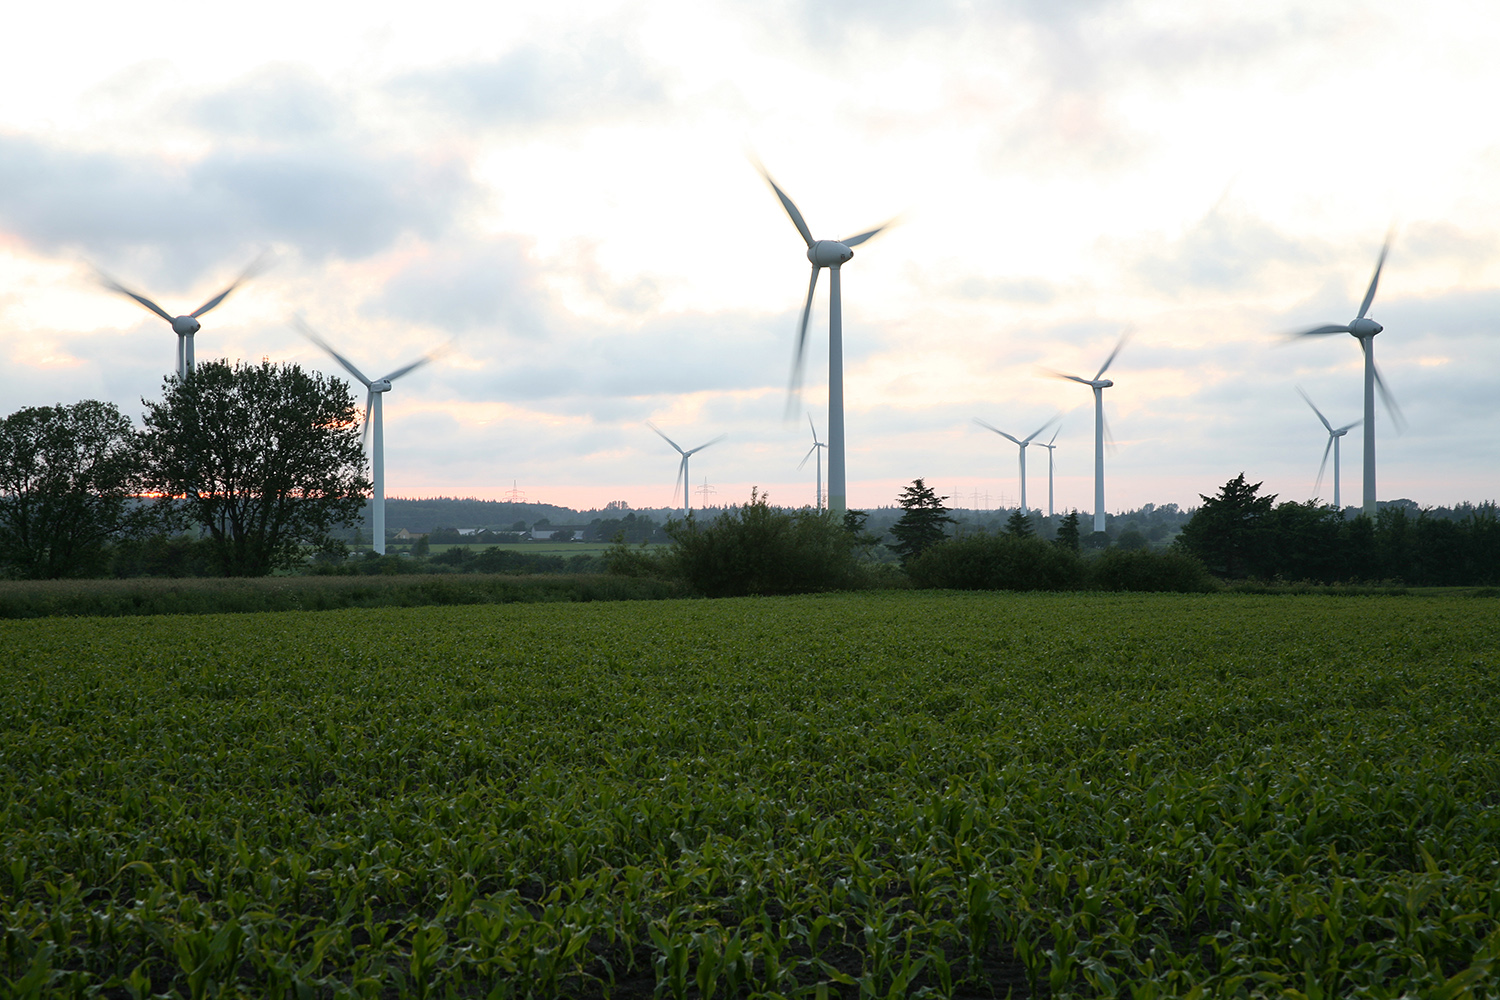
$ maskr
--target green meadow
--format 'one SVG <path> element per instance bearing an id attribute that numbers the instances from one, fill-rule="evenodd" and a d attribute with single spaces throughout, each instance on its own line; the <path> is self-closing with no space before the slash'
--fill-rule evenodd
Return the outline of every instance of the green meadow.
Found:
<path id="1" fill-rule="evenodd" d="M 517 604 L 0 621 L 0 995 L 8 997 L 697 997 L 1483 997 L 1500 995 L 1500 608 L 1483 597 L 944 593 L 891 591 L 797 598 Z"/>

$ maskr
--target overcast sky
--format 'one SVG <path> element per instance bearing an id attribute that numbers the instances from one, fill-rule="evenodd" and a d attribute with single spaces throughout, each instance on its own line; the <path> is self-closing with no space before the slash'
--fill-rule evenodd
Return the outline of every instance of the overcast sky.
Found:
<path id="1" fill-rule="evenodd" d="M 783 417 L 808 265 L 801 240 L 749 159 L 763 160 L 821 239 L 847 236 L 900 216 L 843 268 L 849 504 L 883 506 L 919 475 L 963 505 L 1016 503 L 1016 447 L 973 423 L 976 417 L 1023 437 L 1058 412 L 1057 506 L 1092 507 L 1092 394 L 1045 371 L 1092 375 L 1128 329 L 1104 400 L 1117 448 L 1107 456 L 1107 509 L 1192 503 L 1241 471 L 1287 499 L 1311 498 L 1327 435 L 1295 390 L 1300 384 L 1337 425 L 1361 416 L 1361 351 L 1347 335 L 1288 340 L 1290 330 L 1354 318 L 1388 227 L 1395 236 L 1375 304 L 1377 361 L 1407 420 L 1402 434 L 1378 411 L 1379 496 L 1436 504 L 1500 498 L 1500 59 L 1500 7 L 1491 2 L 1132 3 L 1107 0 L 983 2 L 293 3 L 274 0 L 236 9 L 210 4 L 27 4 L 7 13 L 0 63 L 0 410 L 100 397 L 136 417 L 174 365 L 175 340 L 165 322 L 93 282 L 93 263 L 181 314 L 199 306 L 265 250 L 276 264 L 205 317 L 196 357 L 288 361 L 342 373 L 286 323 L 296 311 L 374 377 L 453 340 L 443 359 L 400 380 L 385 401 L 387 493 L 501 498 L 515 485 L 528 499 L 577 507 L 669 504 L 678 458 L 645 424 L 650 419 L 686 448 L 728 434 L 692 460 L 692 479 L 728 503 L 761 486 L 777 504 L 813 502 L 809 425 Z M 815 304 L 802 408 L 826 434 L 827 276 Z M 1359 430 L 1344 440 L 1344 503 L 1359 503 Z M 1028 498 L 1046 502 L 1046 452 L 1033 449 Z"/>

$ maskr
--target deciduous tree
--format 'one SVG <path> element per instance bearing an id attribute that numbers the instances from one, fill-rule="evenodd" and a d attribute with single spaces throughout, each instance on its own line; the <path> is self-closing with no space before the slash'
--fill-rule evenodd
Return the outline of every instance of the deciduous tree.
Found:
<path id="1" fill-rule="evenodd" d="M 87 399 L 68 406 L 24 407 L 0 421 L 0 563 L 12 574 L 27 578 L 50 578 L 93 574 L 103 568 L 105 546 L 134 520 L 129 500 L 139 474 L 139 443 L 130 421 L 112 404 Z"/>
<path id="2" fill-rule="evenodd" d="M 230 364 L 222 361 L 200 364 L 188 379 L 167 378 L 161 402 L 145 401 L 147 482 L 168 499 L 175 513 L 202 527 L 213 544 L 221 573 L 232 576 L 260 575 L 300 560 L 303 546 L 322 546 L 331 528 L 357 521 L 370 488 L 354 400 L 346 383 L 287 364 Z"/>

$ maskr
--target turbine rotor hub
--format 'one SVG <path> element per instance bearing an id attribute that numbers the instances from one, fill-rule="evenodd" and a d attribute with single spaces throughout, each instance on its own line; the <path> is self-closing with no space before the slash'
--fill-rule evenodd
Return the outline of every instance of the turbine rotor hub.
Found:
<path id="1" fill-rule="evenodd" d="M 1094 383 L 1094 387 L 1101 389 L 1111 387 L 1115 384 L 1110 380 L 1105 378 Z"/>
<path id="2" fill-rule="evenodd" d="M 201 325 L 195 317 L 185 315 L 174 318 L 171 324 L 174 332 L 181 336 L 191 336 L 200 330 Z"/>
<path id="3" fill-rule="evenodd" d="M 370 392 L 377 393 L 383 393 L 391 390 L 392 384 L 390 380 L 386 379 L 380 379 L 372 382 L 368 387 Z"/>
<path id="4" fill-rule="evenodd" d="M 1354 320 L 1349 324 L 1351 335 L 1357 338 L 1369 337 L 1382 332 L 1383 326 L 1371 318 L 1365 317 Z"/>
<path id="5" fill-rule="evenodd" d="M 851 259 L 854 255 L 853 250 L 842 242 L 826 240 L 820 240 L 813 243 L 807 250 L 807 256 L 811 263 L 819 267 L 837 267 Z"/>

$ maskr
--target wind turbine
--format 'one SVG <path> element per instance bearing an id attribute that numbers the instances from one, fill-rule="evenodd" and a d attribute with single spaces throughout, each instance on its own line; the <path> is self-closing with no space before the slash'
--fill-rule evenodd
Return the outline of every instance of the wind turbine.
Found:
<path id="1" fill-rule="evenodd" d="M 1023 515 L 1028 511 L 1026 499 L 1026 449 L 1036 437 L 1058 420 L 1060 415 L 1051 418 L 1025 439 L 1019 439 L 975 417 L 975 423 L 1000 435 L 1018 445 L 1019 449 L 1020 509 Z M 1050 465 L 1049 467 L 1049 496 L 1050 494 Z"/>
<path id="2" fill-rule="evenodd" d="M 840 517 L 846 508 L 846 481 L 842 349 L 842 331 L 840 267 L 854 257 L 853 248 L 873 237 L 889 226 L 889 222 L 868 231 L 840 240 L 815 240 L 798 208 L 761 166 L 760 173 L 774 190 L 783 207 L 807 245 L 806 255 L 812 266 L 808 291 L 800 326 L 789 390 L 788 411 L 795 407 L 800 387 L 805 346 L 812 302 L 820 269 L 830 269 L 829 344 L 829 443 L 828 510 Z"/>
<path id="3" fill-rule="evenodd" d="M 1103 410 L 1102 393 L 1104 389 L 1113 386 L 1112 380 L 1101 378 L 1115 359 L 1128 338 L 1128 334 L 1122 337 L 1092 380 L 1073 375 L 1053 373 L 1058 377 L 1080 383 L 1091 387 L 1095 401 L 1095 428 L 1096 434 L 1094 532 L 1105 531 L 1104 483 L 1104 447 L 1106 428 Z"/>
<path id="4" fill-rule="evenodd" d="M 1361 424 L 1363 420 L 1357 420 L 1351 423 L 1335 429 L 1302 389 L 1298 387 L 1298 392 L 1312 409 L 1329 433 L 1329 438 L 1319 470 L 1315 492 L 1319 490 L 1331 448 L 1334 462 L 1333 487 L 1333 508 L 1342 512 L 1340 494 L 1340 453 L 1339 448 L 1341 439 L 1350 429 Z"/>
<path id="5" fill-rule="evenodd" d="M 368 437 L 373 423 L 372 471 L 373 489 L 372 537 L 375 553 L 385 555 L 385 512 L 382 401 L 383 394 L 391 390 L 393 381 L 428 363 L 437 356 L 437 352 L 432 352 L 378 379 L 370 379 L 307 325 L 299 316 L 292 321 L 294 326 L 367 388 L 367 400 L 363 433 Z"/>
<path id="6" fill-rule="evenodd" d="M 823 510 L 823 498 L 821 449 L 826 449 L 828 445 L 819 441 L 810 414 L 808 416 L 810 428 L 812 432 L 813 443 L 809 450 L 797 467 L 799 470 L 803 468 L 809 458 L 816 456 L 817 462 L 816 466 L 817 472 L 817 491 L 815 495 L 815 510 Z"/>
<path id="7" fill-rule="evenodd" d="M 1375 271 L 1356 318 L 1345 325 L 1329 324 L 1302 331 L 1294 336 L 1300 337 L 1347 333 L 1358 340 L 1364 355 L 1363 474 L 1363 511 L 1372 518 L 1376 513 L 1375 400 L 1377 387 L 1398 431 L 1404 422 L 1399 409 L 1377 369 L 1373 355 L 1373 338 L 1383 330 L 1383 326 L 1367 315 L 1376 291 L 1391 239 L 1389 233 L 1378 257 Z"/>
<path id="8" fill-rule="evenodd" d="M 244 270 L 227 288 L 189 314 L 173 317 L 151 299 L 124 286 L 102 271 L 98 272 L 98 278 L 105 288 L 130 298 L 168 322 L 178 337 L 176 364 L 176 374 L 180 381 L 195 370 L 194 347 L 193 337 L 201 328 L 199 318 L 216 307 L 245 281 L 264 270 L 265 257 L 260 257 Z"/>
<path id="9" fill-rule="evenodd" d="M 1048 506 L 1048 518 L 1054 517 L 1054 505 L 1053 478 L 1055 443 L 1056 438 L 1060 432 L 1060 426 L 1055 430 L 1051 439 L 1046 443 L 1037 442 L 1038 446 L 1048 449 L 1049 455 L 1048 486 L 1049 501 Z"/>
<path id="10" fill-rule="evenodd" d="M 689 459 L 693 454 L 721 441 L 727 436 L 722 434 L 708 442 L 691 449 L 685 451 L 651 422 L 647 421 L 649 427 L 678 452 L 681 456 L 678 478 L 674 481 L 674 502 L 679 484 L 682 490 L 684 502 L 684 517 L 690 516 L 690 496 Z"/>

